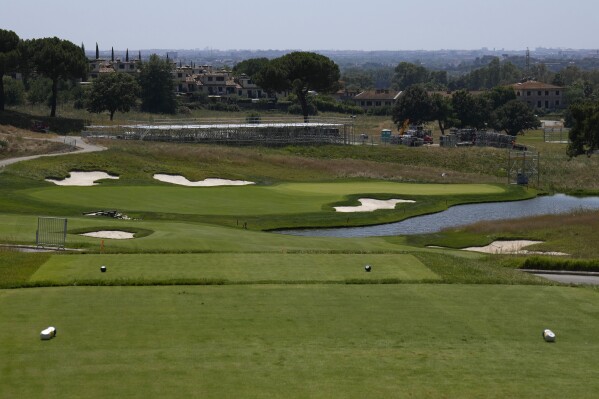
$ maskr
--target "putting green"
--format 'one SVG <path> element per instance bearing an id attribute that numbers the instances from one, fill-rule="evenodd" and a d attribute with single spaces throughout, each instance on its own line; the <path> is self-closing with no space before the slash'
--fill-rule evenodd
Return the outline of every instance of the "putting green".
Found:
<path id="1" fill-rule="evenodd" d="M 312 281 L 382 280 L 389 279 L 410 281 L 419 280 L 435 280 L 440 278 L 412 255 L 401 254 L 240 254 L 186 254 L 158 255 L 140 254 L 118 255 L 54 255 L 32 276 L 31 281 L 48 281 L 62 283 L 80 280 L 114 280 L 125 279 L 139 281 L 152 280 L 194 279 L 223 280 L 234 282 L 287 281 L 299 282 Z M 107 273 L 100 273 L 100 265 L 107 265 Z M 364 270 L 365 264 L 370 264 L 373 270 L 369 273 Z"/>
<path id="2" fill-rule="evenodd" d="M 343 200 L 348 195 L 388 194 L 416 196 L 473 194 L 486 195 L 497 195 L 506 191 L 498 186 L 482 184 L 415 184 L 384 182 L 342 182 L 340 183 L 289 183 L 272 186 L 214 187 L 175 187 L 159 185 L 151 186 L 104 186 L 82 187 L 52 187 L 23 190 L 22 193 L 41 201 L 72 206 L 87 206 L 90 210 L 101 209 L 118 209 L 122 211 L 155 212 L 210 215 L 256 215 L 295 214 L 320 212 L 324 205 Z M 399 207 L 408 206 L 402 203 Z"/>
<path id="3" fill-rule="evenodd" d="M 414 196 L 425 195 L 456 195 L 479 194 L 500 194 L 506 192 L 503 188 L 499 186 L 487 184 L 430 184 L 402 183 L 383 181 L 375 181 L 371 182 L 346 182 L 324 183 L 284 183 L 272 187 L 271 191 L 280 191 L 288 193 L 301 193 L 322 194 L 339 195 L 343 196 L 362 193 L 383 193 Z"/>

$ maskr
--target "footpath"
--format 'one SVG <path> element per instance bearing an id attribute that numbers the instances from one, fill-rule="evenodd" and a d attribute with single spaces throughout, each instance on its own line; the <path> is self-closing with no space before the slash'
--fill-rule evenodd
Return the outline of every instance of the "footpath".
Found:
<path id="1" fill-rule="evenodd" d="M 0 160 L 0 168 L 1 168 L 14 163 L 30 160 L 42 157 L 67 155 L 77 153 L 94 152 L 106 150 L 106 147 L 99 146 L 85 142 L 81 137 L 59 136 L 45 139 L 29 138 L 26 139 L 39 140 L 43 140 L 63 143 L 66 140 L 76 148 L 74 151 L 48 154 L 41 154 L 21 157 L 11 158 Z"/>

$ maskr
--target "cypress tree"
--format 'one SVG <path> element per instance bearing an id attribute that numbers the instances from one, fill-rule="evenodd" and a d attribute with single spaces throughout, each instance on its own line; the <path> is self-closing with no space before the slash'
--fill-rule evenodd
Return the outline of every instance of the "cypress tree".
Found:
<path id="1" fill-rule="evenodd" d="M 138 50 L 138 60 L 140 63 L 142 59 L 141 56 L 141 52 L 142 51 Z"/>
<path id="2" fill-rule="evenodd" d="M 128 47 L 126 50 L 126 60 L 124 61 L 129 62 L 129 58 Z"/>
<path id="3" fill-rule="evenodd" d="M 112 46 L 111 51 L 111 61 L 114 62 L 114 50 Z"/>
<path id="4" fill-rule="evenodd" d="M 97 41 L 96 44 L 96 60 L 99 59 L 99 49 Z"/>

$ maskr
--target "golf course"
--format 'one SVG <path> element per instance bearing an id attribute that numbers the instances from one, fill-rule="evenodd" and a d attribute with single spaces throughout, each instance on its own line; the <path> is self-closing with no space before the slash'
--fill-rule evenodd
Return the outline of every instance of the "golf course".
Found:
<path id="1" fill-rule="evenodd" d="M 499 167 L 506 150 L 490 148 L 326 147 L 269 148 L 96 140 L 107 150 L 40 158 L 11 164 L 0 171 L 0 398 L 122 398 L 187 397 L 208 398 L 544 398 L 549 397 L 592 398 L 599 389 L 599 337 L 599 289 L 592 287 L 563 285 L 521 271 L 530 255 L 468 252 L 461 248 L 489 245 L 497 240 L 537 240 L 538 263 L 575 262 L 583 267 L 596 267 L 597 210 L 472 225 L 426 235 L 355 238 L 305 237 L 277 234 L 277 230 L 297 228 L 355 227 L 395 222 L 462 204 L 522 200 L 553 192 L 572 192 L 568 170 L 581 170 L 596 159 L 567 161 L 561 145 L 546 148 L 548 163 L 564 162 L 565 167 L 540 185 L 530 186 L 507 185 Z M 35 246 L 40 217 L 67 219 L 64 251 L 20 252 Z M 193 187 L 158 181 L 155 174 L 181 176 L 190 181 L 229 179 L 253 184 Z M 105 172 L 111 176 L 86 187 L 52 183 L 68 178 L 71 172 Z M 358 207 L 364 198 L 380 204 L 395 200 L 389 208 L 338 212 L 335 207 Z M 50 326 L 56 327 L 56 337 L 41 341 L 39 332 Z M 557 335 L 554 344 L 543 341 L 542 331 L 549 328 Z M 133 239 L 116 239 L 112 232 L 129 232 Z M 525 139 L 536 144 L 542 132 L 532 132 Z M 96 215 L 101 211 L 119 213 L 119 217 Z M 566 256 L 541 255 L 553 251 L 564 252 Z"/>

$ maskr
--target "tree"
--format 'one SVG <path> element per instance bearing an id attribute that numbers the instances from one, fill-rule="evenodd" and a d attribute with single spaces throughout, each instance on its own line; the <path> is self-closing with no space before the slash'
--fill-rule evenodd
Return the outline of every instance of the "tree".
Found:
<path id="1" fill-rule="evenodd" d="M 89 112 L 100 113 L 106 111 L 110 112 L 110 119 L 112 122 L 115 111 L 128 112 L 136 103 L 139 90 L 139 85 L 133 77 L 125 73 L 110 73 L 103 74 L 93 81 L 87 108 Z"/>
<path id="2" fill-rule="evenodd" d="M 434 120 L 433 112 L 434 110 L 434 106 L 432 101 L 426 90 L 421 85 L 416 85 L 410 87 L 401 94 L 396 103 L 393 109 L 393 121 L 397 124 L 398 128 L 408 121 L 413 124 L 419 125 L 429 121 Z"/>
<path id="3" fill-rule="evenodd" d="M 45 77 L 36 77 L 30 81 L 29 85 L 29 89 L 27 92 L 27 99 L 29 103 L 34 104 L 45 104 L 50 103 L 50 99 L 52 95 L 52 81 Z"/>
<path id="4" fill-rule="evenodd" d="M 160 59 L 158 55 L 152 54 L 149 60 L 142 65 L 139 76 L 139 84 L 141 88 L 141 110 L 152 113 L 175 113 L 176 109 L 176 105 L 173 87 L 172 66 L 168 61 Z"/>
<path id="5" fill-rule="evenodd" d="M 5 107 L 4 78 L 5 73 L 9 72 L 15 68 L 19 59 L 19 55 L 18 48 L 20 40 L 15 32 L 6 30 L 0 29 L 0 111 L 4 111 Z"/>
<path id="6" fill-rule="evenodd" d="M 95 59 L 98 60 L 99 58 L 99 49 L 97 41 L 96 44 Z"/>
<path id="7" fill-rule="evenodd" d="M 510 101 L 514 100 L 517 98 L 514 90 L 509 86 L 498 86 L 485 93 L 492 109 L 496 109 Z"/>
<path id="8" fill-rule="evenodd" d="M 454 126 L 456 122 L 450 98 L 444 96 L 438 93 L 431 94 L 432 112 L 431 116 L 433 120 L 437 119 L 440 130 L 442 135 L 444 135 L 447 128 Z"/>
<path id="9" fill-rule="evenodd" d="M 371 72 L 373 71 L 367 71 L 362 68 L 353 67 L 345 70 L 341 77 L 342 82 L 343 81 L 345 89 L 350 90 L 359 90 L 370 89 L 374 87 L 374 81 Z"/>
<path id="10" fill-rule="evenodd" d="M 429 79 L 429 72 L 425 67 L 411 63 L 401 61 L 395 69 L 395 75 L 393 79 L 394 86 L 399 90 L 404 90 L 413 85 L 426 83 Z"/>
<path id="11" fill-rule="evenodd" d="M 69 41 L 55 37 L 51 38 L 35 39 L 28 42 L 27 45 L 33 66 L 37 73 L 48 78 L 52 81 L 52 94 L 50 102 L 51 111 L 50 116 L 55 118 L 58 90 L 58 84 L 60 80 L 78 79 L 86 73 L 88 66 L 88 61 L 78 46 Z"/>
<path id="12" fill-rule="evenodd" d="M 304 119 L 307 123 L 309 114 L 308 97 L 308 92 L 312 90 L 320 92 L 328 92 L 333 90 L 338 82 L 340 75 L 338 66 L 331 60 L 325 56 L 309 52 L 293 52 L 270 61 L 254 78 L 260 87 L 270 92 L 277 92 L 290 90 L 297 95 L 304 117 Z"/>
<path id="13" fill-rule="evenodd" d="M 263 69 L 267 66 L 269 62 L 268 58 L 251 58 L 238 63 L 233 69 L 233 71 L 236 75 L 245 74 L 250 77 L 254 77 Z"/>
<path id="14" fill-rule="evenodd" d="M 571 157 L 575 157 L 579 155 L 585 154 L 589 155 L 599 148 L 599 104 L 587 101 L 571 105 L 569 109 L 573 122 L 573 126 L 569 133 L 570 142 L 567 148 L 567 155 Z"/>
<path id="15" fill-rule="evenodd" d="M 500 131 L 504 131 L 511 136 L 515 136 L 525 130 L 537 128 L 541 126 L 541 122 L 534 114 L 530 107 L 526 104 L 518 100 L 512 100 L 494 110 L 493 119 L 494 128 Z"/>
<path id="16" fill-rule="evenodd" d="M 128 47 L 126 50 L 126 54 L 125 61 L 128 62 L 129 62 L 129 56 Z"/>
<path id="17" fill-rule="evenodd" d="M 452 95 L 452 99 L 451 101 L 457 122 L 456 126 L 461 128 L 468 127 L 480 129 L 485 127 L 490 118 L 489 104 L 484 97 L 476 97 L 464 90 L 459 90 Z"/>

